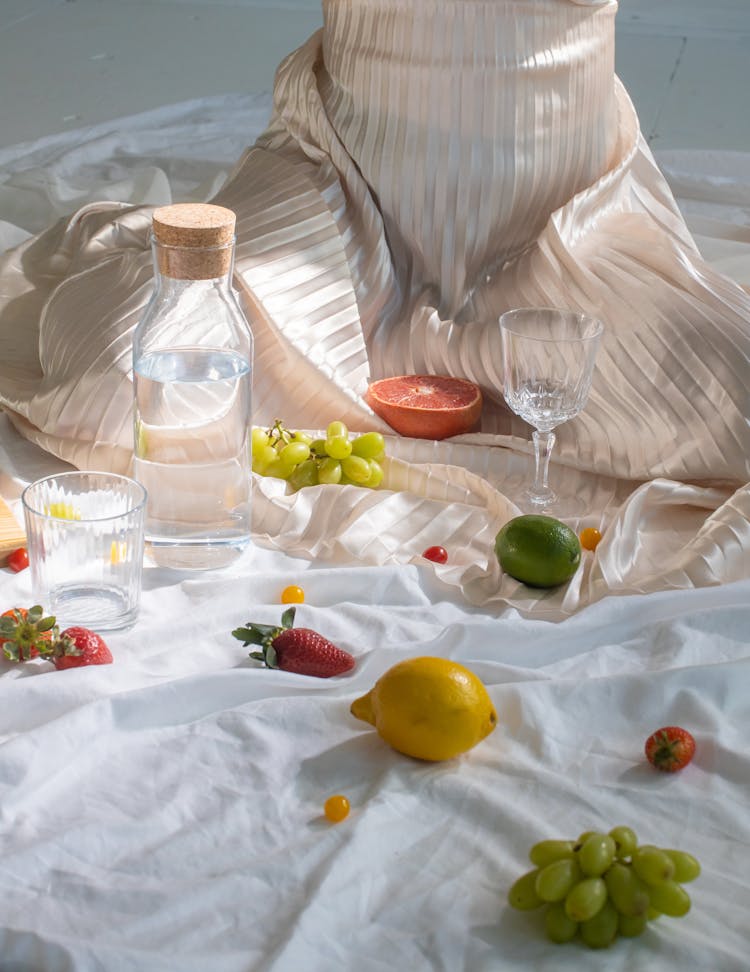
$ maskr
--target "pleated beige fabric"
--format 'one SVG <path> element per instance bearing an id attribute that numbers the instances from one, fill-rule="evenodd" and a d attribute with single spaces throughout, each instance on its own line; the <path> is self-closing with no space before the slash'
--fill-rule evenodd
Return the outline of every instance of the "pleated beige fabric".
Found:
<path id="1" fill-rule="evenodd" d="M 429 525 L 439 526 L 456 555 L 440 575 L 477 603 L 507 602 L 555 617 L 610 592 L 715 584 L 748 574 L 750 294 L 702 261 L 642 138 L 631 102 L 614 75 L 615 0 L 324 0 L 324 28 L 283 63 L 276 77 L 273 121 L 215 199 L 238 213 L 237 278 L 252 314 L 256 339 L 255 408 L 259 425 L 280 415 L 291 425 L 317 429 L 338 416 L 353 428 L 386 428 L 362 402 L 368 378 L 412 372 L 452 373 L 476 380 L 487 393 L 481 433 L 453 443 L 427 444 L 394 438 L 386 486 L 398 492 L 319 487 L 286 497 L 281 483 L 261 482 L 256 492 L 256 530 L 295 554 L 372 563 L 417 556 Z M 0 394 L 21 432 L 76 465 L 128 469 L 131 446 L 130 339 L 150 287 L 149 211 L 93 205 L 6 256 L 0 271 Z M 529 428 L 503 406 L 498 316 L 509 307 L 555 304 L 599 315 L 606 327 L 589 404 L 583 414 L 558 430 L 556 477 L 586 499 L 591 521 L 608 528 L 608 540 L 574 586 L 541 599 L 498 575 L 490 545 L 527 470 Z"/>

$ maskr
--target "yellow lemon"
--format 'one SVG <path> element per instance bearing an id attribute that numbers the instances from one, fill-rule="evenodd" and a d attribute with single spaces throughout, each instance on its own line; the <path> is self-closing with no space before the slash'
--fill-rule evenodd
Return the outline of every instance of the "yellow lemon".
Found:
<path id="1" fill-rule="evenodd" d="M 472 748 L 494 730 L 497 722 L 497 714 L 485 687 L 477 676 L 460 664 L 443 658 L 426 656 L 409 659 L 397 664 L 384 673 L 369 692 L 352 703 L 351 711 L 354 716 L 375 726 L 380 736 L 397 751 L 423 760 L 436 761 L 450 759 Z"/>

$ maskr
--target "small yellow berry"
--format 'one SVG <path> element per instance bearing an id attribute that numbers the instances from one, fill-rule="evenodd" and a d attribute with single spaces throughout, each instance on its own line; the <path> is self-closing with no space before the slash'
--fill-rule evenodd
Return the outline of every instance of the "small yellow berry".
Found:
<path id="1" fill-rule="evenodd" d="M 582 530 L 579 537 L 582 548 L 592 551 L 595 549 L 602 538 L 602 535 L 599 530 L 593 527 L 587 527 Z"/>
<path id="2" fill-rule="evenodd" d="M 281 592 L 281 603 L 286 604 L 294 604 L 303 603 L 305 599 L 304 592 L 302 588 L 296 585 L 289 585 Z"/>
<path id="3" fill-rule="evenodd" d="M 349 815 L 350 805 L 348 799 L 342 795 L 333 795 L 326 800 L 324 806 L 324 812 L 326 817 L 330 822 L 337 823 L 342 821 Z"/>

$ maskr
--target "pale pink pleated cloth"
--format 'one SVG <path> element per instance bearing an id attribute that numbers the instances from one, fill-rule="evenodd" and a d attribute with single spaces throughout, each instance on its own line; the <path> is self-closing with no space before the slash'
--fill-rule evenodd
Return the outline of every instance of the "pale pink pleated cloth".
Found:
<path id="1" fill-rule="evenodd" d="M 633 106 L 614 73 L 614 0 L 324 0 L 324 28 L 284 61 L 276 76 L 273 119 L 266 133 L 243 157 L 216 199 L 238 215 L 237 278 L 252 315 L 256 344 L 254 387 L 257 425 L 281 415 L 290 425 L 314 429 L 342 417 L 352 429 L 386 428 L 362 401 L 368 378 L 413 372 L 456 374 L 479 382 L 487 395 L 481 433 L 441 445 L 393 438 L 385 491 L 319 486 L 287 497 L 280 482 L 258 481 L 254 512 L 256 532 L 289 552 L 344 562 L 381 563 L 418 556 L 428 525 L 438 525 L 454 555 L 440 576 L 477 604 L 509 603 L 548 616 L 562 616 L 607 593 L 723 583 L 750 574 L 750 404 L 750 294 L 703 262 L 639 131 Z M 148 238 L 150 210 L 92 205 L 6 256 L 0 274 L 0 398 L 23 434 L 78 466 L 128 469 L 131 449 L 130 341 L 152 283 Z M 605 541 L 567 590 L 540 596 L 499 575 L 490 547 L 528 470 L 529 428 L 503 406 L 498 316 L 509 307 L 560 305 L 593 313 L 606 324 L 591 395 L 585 413 L 559 429 L 553 477 L 586 500 L 588 521 L 606 529 Z"/>

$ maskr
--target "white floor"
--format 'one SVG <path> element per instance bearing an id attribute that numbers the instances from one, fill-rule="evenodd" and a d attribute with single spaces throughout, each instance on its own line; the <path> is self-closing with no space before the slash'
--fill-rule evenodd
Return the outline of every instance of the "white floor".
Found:
<path id="1" fill-rule="evenodd" d="M 270 89 L 277 62 L 321 24 L 319 0 L 278 0 L 269 4 L 248 0 L 0 0 L 0 147 L 188 99 L 226 92 L 256 92 Z M 750 50 L 750 0 L 622 0 L 618 16 L 617 68 L 638 109 L 643 130 L 655 148 L 711 148 L 750 151 L 750 114 L 747 109 Z"/>

